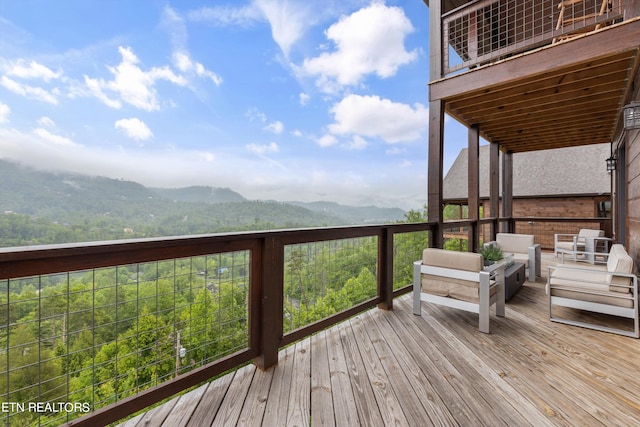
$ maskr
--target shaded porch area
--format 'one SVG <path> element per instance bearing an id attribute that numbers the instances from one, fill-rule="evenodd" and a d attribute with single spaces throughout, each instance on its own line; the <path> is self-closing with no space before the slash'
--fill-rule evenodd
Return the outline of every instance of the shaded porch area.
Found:
<path id="1" fill-rule="evenodd" d="M 127 421 L 124 426 L 281 425 L 505 425 L 633 425 L 640 415 L 640 379 L 634 374 L 640 370 L 640 340 L 550 322 L 544 289 L 548 265 L 558 263 L 558 259 L 543 253 L 543 277 L 526 284 L 507 304 L 505 319 L 491 316 L 491 335 L 477 332 L 477 315 L 424 303 L 421 317 L 412 315 L 411 294 L 395 298 L 393 311 L 371 310 L 294 344 L 280 352 L 278 366 L 264 372 L 249 365 Z M 577 317 L 594 315 L 576 312 Z M 601 317 L 608 322 L 618 319 Z"/>

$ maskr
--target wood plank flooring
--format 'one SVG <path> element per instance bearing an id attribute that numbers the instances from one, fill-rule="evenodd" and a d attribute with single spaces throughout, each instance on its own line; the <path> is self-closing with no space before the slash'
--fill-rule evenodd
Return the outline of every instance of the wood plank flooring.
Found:
<path id="1" fill-rule="evenodd" d="M 157 426 L 316 426 L 576 426 L 640 426 L 640 340 L 549 322 L 543 279 L 534 283 L 528 282 L 507 305 L 506 318 L 490 317 L 491 335 L 477 332 L 477 315 L 424 303 L 421 316 L 412 315 L 411 294 L 397 299 L 391 312 L 374 309 L 297 343 L 281 351 L 278 365 L 265 373 L 249 365 L 123 423 L 126 427 Z M 587 318 L 590 314 L 574 312 L 576 316 Z M 555 262 L 547 254 L 545 262 Z M 602 316 L 600 321 L 616 321 Z"/>

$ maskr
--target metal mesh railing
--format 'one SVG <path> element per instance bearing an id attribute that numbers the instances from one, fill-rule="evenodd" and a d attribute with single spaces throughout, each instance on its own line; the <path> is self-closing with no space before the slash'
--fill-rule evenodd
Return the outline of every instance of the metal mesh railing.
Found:
<path id="1" fill-rule="evenodd" d="M 521 234 L 530 234 L 535 236 L 535 242 L 540 244 L 543 250 L 554 250 L 554 234 L 578 234 L 580 229 L 603 229 L 602 220 L 587 221 L 589 220 L 568 222 L 566 221 L 553 221 L 541 219 L 533 219 L 535 220 L 515 221 L 515 232 Z"/>
<path id="2" fill-rule="evenodd" d="M 590 30 L 622 19 L 624 2 L 620 0 L 586 0 L 570 3 L 557 0 L 486 0 L 474 2 L 469 6 L 454 11 L 444 16 L 442 25 L 443 37 L 443 67 L 445 74 L 482 64 L 556 41 L 561 37 L 578 32 Z"/>
<path id="3" fill-rule="evenodd" d="M 284 333 L 295 330 L 377 296 L 377 281 L 378 243 L 376 237 L 364 237 L 289 245 L 285 246 L 284 315 Z"/>
<path id="4" fill-rule="evenodd" d="M 7 426 L 57 425 L 158 384 L 179 374 L 211 362 L 248 346 L 248 291 L 249 251 L 241 251 L 202 256 L 0 281 L 0 307 L 7 324 L 0 324 L 1 356 L 6 363 L 0 365 L 0 403 L 13 406 L 13 410 L 1 412 Z"/>
<path id="5" fill-rule="evenodd" d="M 464 252 L 468 251 L 469 233 L 469 226 L 456 226 L 452 225 L 448 226 L 445 224 L 443 228 L 443 249 Z"/>
<path id="6" fill-rule="evenodd" d="M 393 272 L 394 290 L 399 289 L 411 284 L 413 280 L 413 262 L 422 259 L 422 253 L 425 248 L 429 247 L 429 231 L 420 231 L 418 232 L 397 233 L 394 238 L 394 259 Z"/>

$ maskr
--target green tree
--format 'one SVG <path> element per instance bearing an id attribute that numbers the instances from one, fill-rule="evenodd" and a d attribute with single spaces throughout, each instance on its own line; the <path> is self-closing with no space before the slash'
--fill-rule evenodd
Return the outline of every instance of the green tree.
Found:
<path id="1" fill-rule="evenodd" d="M 27 324 L 23 323 L 14 327 L 9 336 L 8 375 L 0 375 L 0 390 L 8 390 L 7 402 L 53 401 L 65 401 L 67 390 L 59 359 L 54 358 L 54 352 L 37 339 Z M 16 425 L 30 425 L 38 414 L 28 412 L 24 412 L 13 418 Z"/>

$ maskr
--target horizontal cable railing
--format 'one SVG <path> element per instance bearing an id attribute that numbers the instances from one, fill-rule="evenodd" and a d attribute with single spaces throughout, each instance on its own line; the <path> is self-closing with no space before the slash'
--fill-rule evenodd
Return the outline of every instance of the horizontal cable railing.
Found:
<path id="1" fill-rule="evenodd" d="M 422 223 L 248 233 L 0 249 L 0 309 L 6 322 L 0 325 L 0 355 L 6 363 L 0 374 L 0 403 L 10 410 L 1 412 L 6 425 L 90 425 L 110 423 L 252 360 L 265 368 L 277 362 L 277 349 L 372 306 L 391 307 L 393 296 L 410 291 L 412 261 L 420 258 L 422 249 L 428 246 L 433 225 Z"/>
<path id="2" fill-rule="evenodd" d="M 624 0 L 586 0 L 570 2 L 555 0 L 483 0 L 471 2 L 442 16 L 442 48 L 443 68 L 445 75 L 464 69 L 480 65 L 558 41 L 573 34 L 594 29 L 624 19 Z"/>

